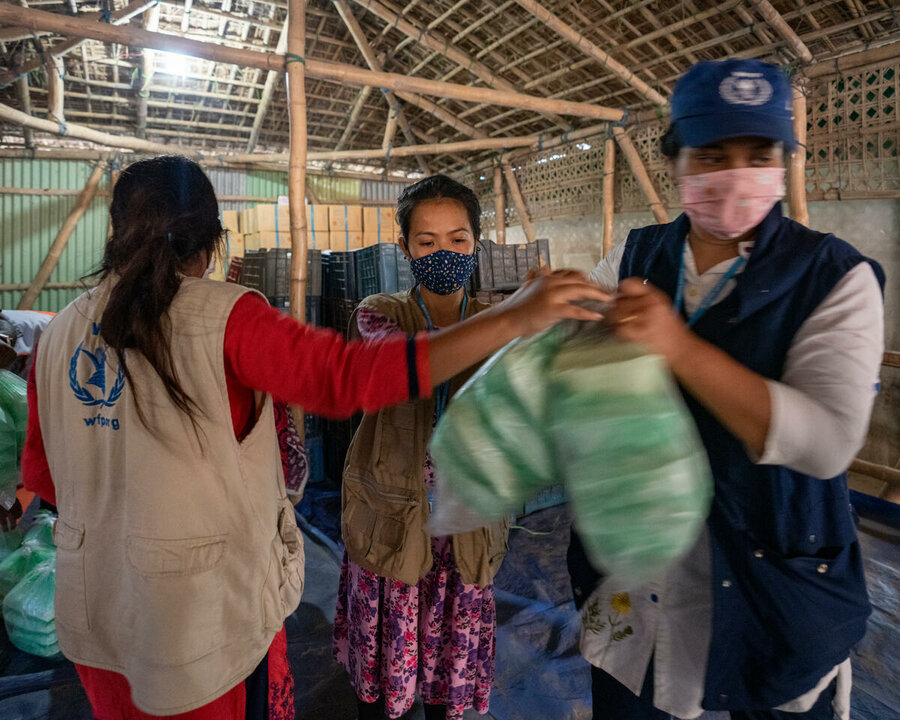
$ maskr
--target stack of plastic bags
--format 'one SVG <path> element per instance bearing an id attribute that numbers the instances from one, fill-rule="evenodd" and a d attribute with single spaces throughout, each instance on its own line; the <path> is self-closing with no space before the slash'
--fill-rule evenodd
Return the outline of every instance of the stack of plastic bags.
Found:
<path id="1" fill-rule="evenodd" d="M 15 501 L 16 491 L 20 474 L 20 466 L 22 450 L 24 446 L 27 424 L 27 383 L 12 372 L 4 370 L 0 372 L 0 505 L 9 510 Z"/>
<path id="2" fill-rule="evenodd" d="M 10 552 L 0 562 L 0 599 L 2 603 L 2 612 L 8 636 L 13 644 L 22 651 L 43 657 L 57 657 L 60 653 L 56 635 L 54 601 L 55 585 L 56 550 L 52 538 L 53 526 L 57 518 L 51 513 L 42 510 L 36 516 L 34 523 L 22 540 L 20 546 Z M 6 535 L 15 535 L 15 531 Z"/>
<path id="3" fill-rule="evenodd" d="M 692 420 L 662 359 L 636 346 L 617 341 L 602 324 L 568 322 L 532 338 L 516 340 L 491 358 L 456 396 L 433 434 L 431 449 L 438 471 L 431 533 L 438 535 L 467 531 L 504 517 L 545 488 L 563 483 L 574 523 L 594 567 L 621 586 L 634 586 L 658 576 L 685 554 L 696 540 L 709 509 L 713 486 L 706 456 Z"/>

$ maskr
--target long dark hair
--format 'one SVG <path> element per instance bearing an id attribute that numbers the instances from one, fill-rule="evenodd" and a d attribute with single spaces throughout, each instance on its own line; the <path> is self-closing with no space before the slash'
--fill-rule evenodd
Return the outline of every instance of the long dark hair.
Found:
<path id="1" fill-rule="evenodd" d="M 101 267 L 96 274 L 106 278 L 112 275 L 116 280 L 101 320 L 101 337 L 113 349 L 134 393 L 137 411 L 142 421 L 147 424 L 126 361 L 126 349 L 141 353 L 159 375 L 171 400 L 178 409 L 187 414 L 196 430 L 197 405 L 182 387 L 175 371 L 171 349 L 171 330 L 167 313 L 183 279 L 182 271 L 202 257 L 204 251 L 211 259 L 220 250 L 223 234 L 216 196 L 211 183 L 198 164 L 182 156 L 162 156 L 136 162 L 123 170 L 115 186 L 110 211 L 113 232 L 107 243 Z"/>
<path id="2" fill-rule="evenodd" d="M 476 245 L 481 235 L 481 212 L 479 200 L 471 189 L 447 176 L 442 174 L 427 177 L 405 188 L 398 199 L 397 213 L 397 221 L 400 226 L 405 246 L 409 249 L 409 231 L 412 214 L 417 204 L 426 200 L 445 198 L 457 200 L 465 207 Z"/>

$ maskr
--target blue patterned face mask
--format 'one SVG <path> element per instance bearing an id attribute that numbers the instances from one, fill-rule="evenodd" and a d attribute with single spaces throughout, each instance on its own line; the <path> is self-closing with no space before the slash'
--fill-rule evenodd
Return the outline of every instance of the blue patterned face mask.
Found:
<path id="1" fill-rule="evenodd" d="M 441 295 L 449 295 L 461 289 L 474 271 L 476 259 L 474 254 L 465 254 L 447 250 L 440 250 L 431 254 L 409 261 L 414 276 L 417 282 L 436 294 Z"/>

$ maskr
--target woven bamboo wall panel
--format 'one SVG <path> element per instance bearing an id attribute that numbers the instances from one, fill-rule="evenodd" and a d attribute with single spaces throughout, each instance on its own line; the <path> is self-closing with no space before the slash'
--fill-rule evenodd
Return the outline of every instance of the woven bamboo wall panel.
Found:
<path id="1" fill-rule="evenodd" d="M 807 191 L 811 200 L 895 196 L 900 192 L 900 120 L 897 103 L 900 92 L 900 61 L 893 60 L 841 75 L 816 79 L 806 87 L 808 111 L 807 168 Z M 602 213 L 602 195 L 603 135 L 530 154 L 515 170 L 533 221 L 545 220 L 559 217 Z M 667 127 L 667 119 L 628 127 L 628 134 L 641 156 L 658 193 L 667 207 L 679 207 L 677 188 L 669 173 L 668 162 L 660 150 L 660 139 Z M 646 211 L 647 202 L 622 154 L 617 152 L 615 191 L 616 212 Z M 484 228 L 494 227 L 492 179 L 489 174 L 477 176 L 470 174 L 461 179 L 474 187 L 482 203 Z M 515 211 L 507 200 L 507 223 L 519 224 Z"/>

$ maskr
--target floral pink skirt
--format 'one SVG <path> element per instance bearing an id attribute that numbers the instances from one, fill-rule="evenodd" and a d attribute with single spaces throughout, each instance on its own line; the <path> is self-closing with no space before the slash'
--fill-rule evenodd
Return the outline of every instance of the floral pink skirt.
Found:
<path id="1" fill-rule="evenodd" d="M 365 702 L 373 702 L 383 695 L 387 717 L 396 718 L 411 709 L 417 691 L 425 704 L 447 705 L 447 720 L 460 719 L 465 710 L 473 707 L 481 714 L 487 713 L 494 674 L 495 640 L 495 605 L 493 584 L 483 587 L 463 583 L 456 569 L 450 537 L 432 538 L 433 569 L 414 586 L 378 576 L 360 567 L 344 556 L 339 587 L 334 632 L 334 657 L 346 668 L 358 697 Z"/>

